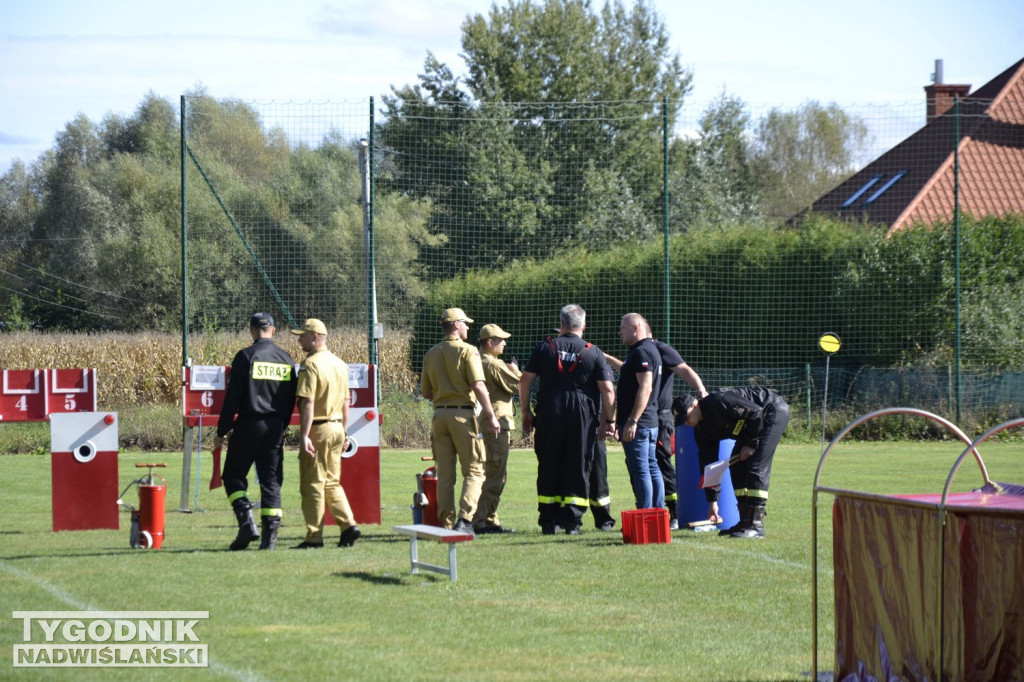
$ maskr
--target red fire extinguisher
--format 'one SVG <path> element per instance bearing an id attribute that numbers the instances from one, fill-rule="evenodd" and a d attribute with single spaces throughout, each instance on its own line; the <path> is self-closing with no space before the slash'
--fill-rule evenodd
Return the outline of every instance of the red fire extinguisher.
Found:
<path id="1" fill-rule="evenodd" d="M 431 466 L 418 476 L 418 482 L 421 486 L 423 495 L 422 510 L 422 523 L 426 525 L 437 526 L 441 526 L 438 516 L 437 501 L 437 488 L 438 482 L 435 467 Z"/>
<path id="2" fill-rule="evenodd" d="M 137 468 L 149 467 L 149 473 L 130 483 L 121 496 L 133 485 L 138 485 L 139 509 L 126 504 L 119 498 L 119 503 L 127 507 L 131 513 L 131 525 L 129 543 L 131 548 L 148 549 L 160 549 L 164 538 L 165 517 L 166 481 L 162 476 L 153 473 L 152 469 L 156 467 L 166 467 L 166 463 L 136 463 Z M 156 478 L 160 478 L 160 483 L 156 483 Z"/>

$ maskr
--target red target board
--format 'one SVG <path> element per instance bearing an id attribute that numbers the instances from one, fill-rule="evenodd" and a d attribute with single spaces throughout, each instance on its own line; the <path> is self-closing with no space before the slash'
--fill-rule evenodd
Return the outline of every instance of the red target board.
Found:
<path id="1" fill-rule="evenodd" d="M 227 381 L 230 374 L 230 366 L 194 366 L 192 367 L 183 367 L 183 417 L 184 425 L 189 427 L 204 426 L 216 426 L 226 394 Z"/>
<path id="2" fill-rule="evenodd" d="M 0 386 L 0 421 L 11 422 L 45 421 L 47 417 L 46 402 L 45 370 L 30 370 L 4 369 L 2 373 L 2 386 Z"/>
<path id="3" fill-rule="evenodd" d="M 92 369 L 5 369 L 0 372 L 0 421 L 14 422 L 47 421 L 54 413 L 96 412 L 97 403 L 96 370 Z"/>
<path id="4" fill-rule="evenodd" d="M 56 369 L 47 371 L 48 379 L 48 397 L 47 410 L 48 416 L 57 413 L 95 412 L 97 405 L 96 380 L 96 369 Z"/>
<path id="5" fill-rule="evenodd" d="M 220 416 L 226 394 L 227 383 L 231 372 L 231 366 L 197 366 L 183 367 L 182 395 L 183 413 L 183 425 L 191 428 L 216 426 Z M 297 407 L 291 416 L 290 425 L 300 425 Z"/>
<path id="6" fill-rule="evenodd" d="M 381 523 L 380 494 L 380 429 L 381 417 L 377 403 L 376 378 L 376 366 L 367 364 L 349 364 L 350 404 L 349 423 L 347 427 L 349 446 L 343 455 L 341 470 L 341 481 L 358 523 L 377 524 Z M 231 366 L 199 366 L 183 367 L 183 426 L 190 428 L 201 427 L 216 428 L 223 405 Z M 300 420 L 296 407 L 289 423 L 298 427 Z M 325 523 L 334 523 L 328 510 Z"/>

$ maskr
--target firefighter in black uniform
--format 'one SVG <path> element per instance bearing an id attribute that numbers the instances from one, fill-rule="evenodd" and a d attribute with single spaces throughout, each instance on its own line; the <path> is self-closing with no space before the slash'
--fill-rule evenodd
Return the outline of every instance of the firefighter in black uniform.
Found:
<path id="1" fill-rule="evenodd" d="M 732 455 L 737 460 L 730 467 L 730 475 L 737 499 L 740 521 L 733 527 L 723 530 L 718 534 L 739 538 L 761 538 L 765 536 L 764 521 L 773 456 L 790 418 L 789 405 L 772 390 L 756 388 L 734 388 L 713 392 L 698 401 L 689 396 L 681 396 L 672 403 L 678 424 L 685 423 L 693 427 L 701 470 L 718 459 L 719 441 L 726 439 L 736 439 Z M 718 516 L 718 487 L 704 489 L 710 506 L 709 518 Z"/>
<path id="2" fill-rule="evenodd" d="M 245 549 L 253 540 L 261 539 L 259 549 L 274 549 L 282 513 L 280 491 L 283 480 L 283 438 L 295 405 L 297 375 L 292 357 L 272 340 L 276 329 L 273 317 L 266 313 L 256 313 L 251 317 L 250 328 L 253 344 L 238 352 L 233 359 L 224 402 L 213 447 L 221 447 L 226 435 L 231 432 L 222 475 L 223 485 L 239 525 L 238 535 L 229 547 L 232 551 Z M 253 517 L 252 506 L 247 497 L 247 476 L 254 463 L 261 490 L 262 539 Z"/>
<path id="3" fill-rule="evenodd" d="M 570 535 L 579 535 L 582 517 L 589 504 L 589 476 L 599 434 L 604 434 L 613 418 L 614 389 L 611 372 L 600 349 L 582 339 L 585 323 L 585 310 L 571 303 L 560 310 L 560 335 L 539 343 L 533 351 L 520 381 L 520 401 L 523 412 L 523 432 L 526 436 L 536 427 L 534 448 L 538 459 L 538 475 L 537 482 L 539 523 L 544 534 L 555 534 L 560 528 Z M 535 415 L 530 406 L 531 382 L 540 376 Z"/>

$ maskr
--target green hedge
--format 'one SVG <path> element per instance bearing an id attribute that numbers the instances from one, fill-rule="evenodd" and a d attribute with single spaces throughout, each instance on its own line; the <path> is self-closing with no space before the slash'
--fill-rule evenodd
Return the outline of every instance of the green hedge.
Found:
<path id="1" fill-rule="evenodd" d="M 845 343 L 836 361 L 851 367 L 941 366 L 952 361 L 956 335 L 956 239 L 952 226 L 917 227 L 887 238 L 881 227 L 854 225 L 818 217 L 798 228 L 774 230 L 755 227 L 695 230 L 669 240 L 670 294 L 665 304 L 663 243 L 655 241 L 607 251 L 579 250 L 555 254 L 548 261 L 519 264 L 502 270 L 479 271 L 431 286 L 416 316 L 411 361 L 416 372 L 420 357 L 439 338 L 438 313 L 447 306 L 463 307 L 478 325 L 495 321 L 513 333 L 506 354 L 523 356 L 557 324 L 558 309 L 569 301 L 581 304 L 588 312 L 587 338 L 609 352 L 621 352 L 617 331 L 621 315 L 632 310 L 646 314 L 659 338 L 669 338 L 697 368 L 797 367 L 822 361 L 815 342 L 823 331 L 837 332 Z M 963 220 L 960 229 L 962 359 L 966 366 L 1024 369 L 1024 264 L 1024 220 L 1018 217 Z"/>

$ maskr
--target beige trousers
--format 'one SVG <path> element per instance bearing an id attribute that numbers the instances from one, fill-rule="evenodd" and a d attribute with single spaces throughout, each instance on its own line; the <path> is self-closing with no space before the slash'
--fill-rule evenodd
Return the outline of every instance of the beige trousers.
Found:
<path id="1" fill-rule="evenodd" d="M 434 413 L 432 424 L 431 443 L 438 479 L 438 520 L 445 528 L 452 528 L 459 517 L 472 522 L 476 510 L 484 478 L 483 464 L 485 455 L 483 442 L 478 436 L 477 421 L 471 409 L 438 409 Z M 456 515 L 454 493 L 457 462 L 460 466 L 463 482 L 458 518 Z"/>
<path id="2" fill-rule="evenodd" d="M 306 525 L 306 542 L 323 542 L 323 528 L 325 508 L 329 509 L 342 531 L 357 523 L 345 492 L 340 483 L 341 461 L 346 435 L 344 427 L 339 421 L 312 425 L 310 436 L 316 450 L 316 457 L 312 458 L 303 452 L 299 453 L 301 507 Z"/>
<path id="3" fill-rule="evenodd" d="M 486 526 L 500 526 L 497 510 L 507 478 L 507 464 L 510 447 L 510 434 L 509 427 L 502 423 L 502 432 L 495 436 L 487 434 L 484 438 L 486 457 L 483 468 L 484 478 L 478 504 L 473 520 L 474 528 L 480 528 Z"/>

